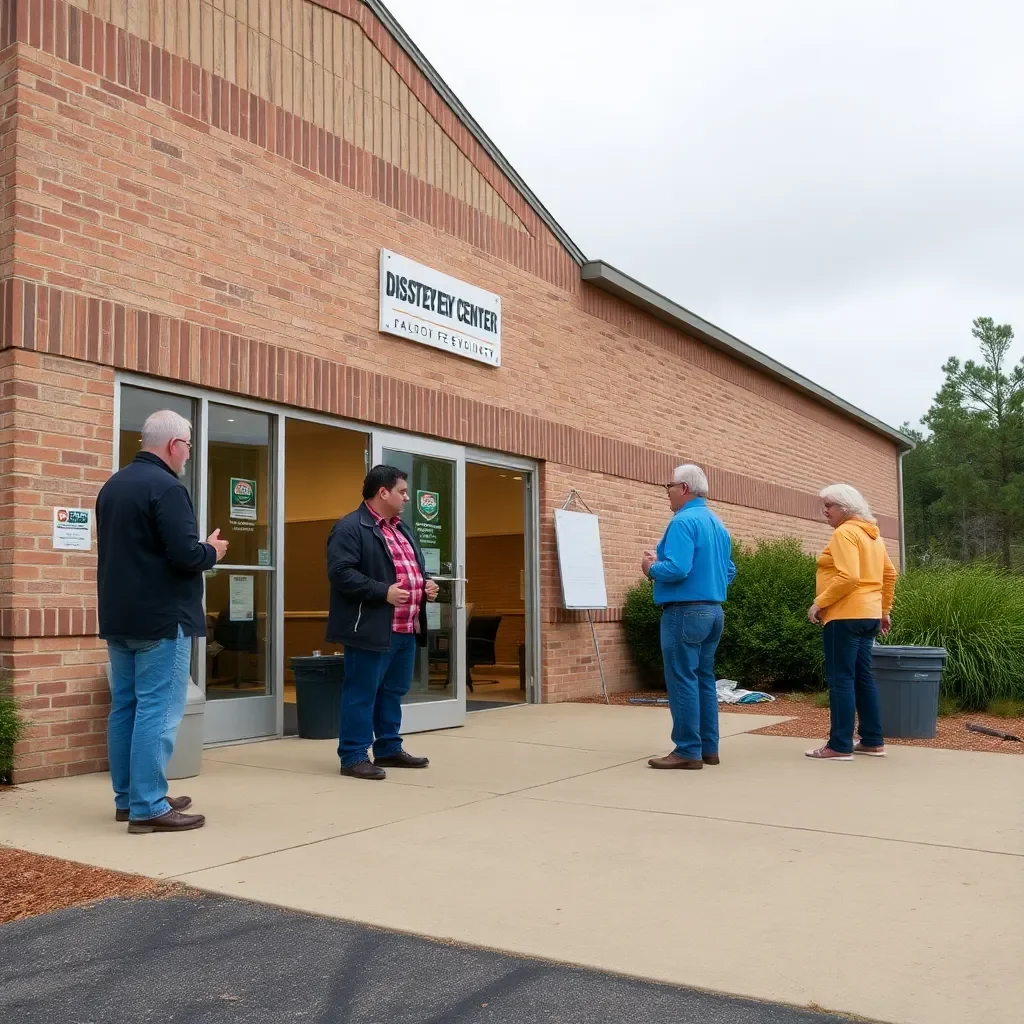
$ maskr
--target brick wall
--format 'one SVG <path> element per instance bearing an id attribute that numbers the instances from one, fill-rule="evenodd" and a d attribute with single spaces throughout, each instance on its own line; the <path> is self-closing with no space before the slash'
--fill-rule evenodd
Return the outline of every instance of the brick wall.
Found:
<path id="1" fill-rule="evenodd" d="M 12 673 L 15 691 L 31 725 L 17 752 L 19 781 L 99 770 L 105 766 L 105 719 L 109 697 L 104 671 L 105 651 L 95 636 L 95 553 L 53 551 L 52 543 L 53 506 L 94 507 L 97 491 L 112 469 L 113 373 L 108 368 L 20 350 L 0 351 L 0 666 Z"/>

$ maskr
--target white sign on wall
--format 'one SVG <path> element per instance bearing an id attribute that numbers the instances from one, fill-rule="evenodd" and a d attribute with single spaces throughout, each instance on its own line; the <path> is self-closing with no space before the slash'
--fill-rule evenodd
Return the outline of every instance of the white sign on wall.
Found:
<path id="1" fill-rule="evenodd" d="M 55 550 L 91 551 L 92 538 L 92 513 L 90 509 L 55 507 L 53 511 L 53 524 L 52 545 Z"/>
<path id="2" fill-rule="evenodd" d="M 382 248 L 380 256 L 379 330 L 495 367 L 501 365 L 501 300 L 499 296 L 453 278 Z"/>

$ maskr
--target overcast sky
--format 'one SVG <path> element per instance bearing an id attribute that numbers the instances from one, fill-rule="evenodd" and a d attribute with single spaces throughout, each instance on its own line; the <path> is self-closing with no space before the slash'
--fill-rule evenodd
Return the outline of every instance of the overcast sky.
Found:
<path id="1" fill-rule="evenodd" d="M 385 0 L 386 4 L 463 103 L 587 257 L 606 261 L 894 426 L 921 418 L 940 384 L 945 357 L 974 355 L 971 320 L 984 315 L 1016 326 L 1015 361 L 1024 353 L 1024 5 L 1012 0 L 770 0 Z"/>

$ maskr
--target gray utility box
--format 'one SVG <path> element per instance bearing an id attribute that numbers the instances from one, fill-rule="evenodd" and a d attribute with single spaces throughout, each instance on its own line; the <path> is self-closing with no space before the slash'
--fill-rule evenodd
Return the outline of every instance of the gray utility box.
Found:
<path id="1" fill-rule="evenodd" d="M 206 700 L 204 693 L 189 677 L 185 711 L 177 731 L 174 750 L 167 767 L 166 776 L 168 780 L 191 778 L 200 774 L 202 759 L 204 727 L 204 716 Z M 111 671 L 109 661 L 106 666 L 107 683 L 111 685 Z"/>
<path id="2" fill-rule="evenodd" d="M 167 768 L 166 777 L 170 780 L 191 778 L 200 775 L 202 762 L 204 730 L 204 716 L 206 700 L 204 693 L 190 678 L 185 710 L 177 732 L 174 750 Z"/>
<path id="3" fill-rule="evenodd" d="M 875 644 L 872 651 L 872 672 L 877 686 L 883 736 L 889 738 L 929 739 L 936 737 L 940 685 L 947 656 L 945 648 L 914 646 L 888 646 Z"/>

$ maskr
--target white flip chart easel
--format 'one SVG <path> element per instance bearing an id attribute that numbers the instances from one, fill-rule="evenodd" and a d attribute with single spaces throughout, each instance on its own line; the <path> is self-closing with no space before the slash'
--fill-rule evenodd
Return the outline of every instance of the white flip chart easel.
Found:
<path id="1" fill-rule="evenodd" d="M 601 680 L 602 693 L 606 703 L 610 703 L 592 612 L 595 609 L 606 609 L 608 605 L 598 518 L 589 508 L 577 491 L 572 489 L 561 508 L 554 511 L 554 520 L 564 607 L 568 610 L 585 610 L 590 627 Z"/>

